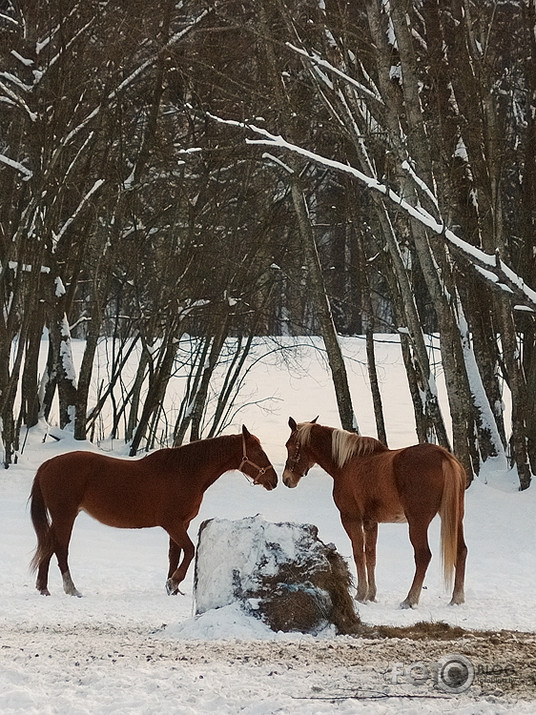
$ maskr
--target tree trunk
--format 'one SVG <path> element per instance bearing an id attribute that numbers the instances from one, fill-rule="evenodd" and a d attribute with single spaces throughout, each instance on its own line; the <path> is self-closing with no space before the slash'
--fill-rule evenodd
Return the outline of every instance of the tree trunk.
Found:
<path id="1" fill-rule="evenodd" d="M 199 440 L 201 436 L 201 424 L 203 413 L 206 407 L 207 400 L 210 382 L 219 359 L 224 342 L 228 335 L 228 314 L 219 321 L 219 328 L 213 339 L 207 362 L 204 367 L 203 373 L 199 387 L 195 394 L 192 409 L 190 415 L 191 430 L 190 439 L 192 441 Z"/>
<path id="2" fill-rule="evenodd" d="M 135 456 L 146 433 L 152 417 L 156 411 L 160 409 L 171 377 L 179 342 L 179 338 L 177 333 L 179 326 L 172 320 L 169 325 L 167 334 L 160 349 L 158 363 L 150 374 L 148 391 L 145 399 L 140 418 L 133 436 L 129 452 L 130 456 Z"/>
<path id="3" fill-rule="evenodd" d="M 342 428 L 351 431 L 360 432 L 353 409 L 345 365 L 337 335 L 326 290 L 323 279 L 320 261 L 301 186 L 295 170 L 290 180 L 293 200 L 308 273 L 310 280 L 310 289 L 321 330 L 331 371 L 335 392 L 338 410 Z"/>

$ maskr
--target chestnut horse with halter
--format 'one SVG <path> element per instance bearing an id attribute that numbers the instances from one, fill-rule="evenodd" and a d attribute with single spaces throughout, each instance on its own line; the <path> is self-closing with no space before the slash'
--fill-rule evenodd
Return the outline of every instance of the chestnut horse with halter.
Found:
<path id="1" fill-rule="evenodd" d="M 358 579 L 356 599 L 360 601 L 374 601 L 376 596 L 375 572 L 378 523 L 392 522 L 409 524 L 409 536 L 413 546 L 416 569 L 412 585 L 401 607 L 413 607 L 418 603 L 426 571 L 431 558 L 428 540 L 428 526 L 437 513 L 441 518 L 441 535 L 444 577 L 447 584 L 451 584 L 453 568 L 455 575 L 451 605 L 464 603 L 464 575 L 467 550 L 463 534 L 464 496 L 466 481 L 465 470 L 459 461 L 444 448 L 431 444 L 420 444 L 392 451 L 375 439 L 316 424 L 316 420 L 298 424 L 290 417 L 291 434 L 286 444 L 288 455 L 282 480 L 287 487 L 295 487 L 313 465 L 318 464 L 334 478 L 333 499 L 340 512 L 342 524 L 351 541 Z"/>
<path id="2" fill-rule="evenodd" d="M 52 555 L 56 554 L 66 594 L 81 596 L 74 585 L 68 567 L 68 548 L 75 519 L 81 509 L 104 524 L 121 528 L 162 527 L 170 536 L 168 581 L 166 587 L 169 594 L 177 594 L 194 555 L 194 546 L 187 533 L 190 522 L 199 512 L 204 492 L 225 472 L 236 469 L 251 479 L 253 484 L 260 484 L 270 491 L 277 486 L 277 475 L 258 439 L 243 426 L 241 434 L 223 436 L 196 441 L 179 447 L 162 449 L 137 460 L 120 459 L 86 451 L 78 451 L 54 457 L 40 466 L 35 477 L 30 497 L 31 516 L 38 542 L 31 566 L 38 572 L 36 586 L 41 594 L 48 595 L 48 571 Z"/>

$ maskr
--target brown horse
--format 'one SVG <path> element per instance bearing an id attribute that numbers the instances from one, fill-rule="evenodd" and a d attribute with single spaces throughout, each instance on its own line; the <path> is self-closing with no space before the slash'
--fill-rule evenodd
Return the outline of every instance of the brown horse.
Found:
<path id="1" fill-rule="evenodd" d="M 316 424 L 316 420 L 298 424 L 290 417 L 291 436 L 286 444 L 288 455 L 282 480 L 287 487 L 294 487 L 314 464 L 319 464 L 334 480 L 333 497 L 340 514 L 343 527 L 351 540 L 358 578 L 356 599 L 360 601 L 374 601 L 376 596 L 375 572 L 378 523 L 392 522 L 396 523 L 407 522 L 416 565 L 413 582 L 406 598 L 401 604 L 402 608 L 414 607 L 418 602 L 427 568 L 431 558 L 427 533 L 430 522 L 438 512 L 441 518 L 441 535 L 444 577 L 447 584 L 451 584 L 454 567 L 455 577 L 451 605 L 464 603 L 464 575 L 467 550 L 463 535 L 464 494 L 466 481 L 465 470 L 459 461 L 442 447 L 430 444 L 421 444 L 391 451 L 376 439 Z"/>
<path id="2" fill-rule="evenodd" d="M 36 586 L 41 594 L 48 595 L 48 571 L 52 555 L 56 554 L 65 592 L 71 595 L 80 596 L 72 581 L 68 565 L 68 548 L 75 518 L 82 509 L 103 524 L 121 528 L 140 528 L 160 526 L 170 535 L 169 569 L 166 587 L 169 594 L 177 594 L 194 554 L 194 546 L 187 533 L 190 522 L 199 512 L 204 492 L 225 472 L 236 469 L 269 491 L 277 486 L 277 475 L 258 439 L 243 426 L 242 433 L 196 441 L 180 447 L 162 449 L 137 460 L 117 459 L 93 452 L 79 451 L 55 457 L 42 464 L 36 473 L 30 497 L 31 518 L 39 541 L 31 566 L 38 572 Z"/>

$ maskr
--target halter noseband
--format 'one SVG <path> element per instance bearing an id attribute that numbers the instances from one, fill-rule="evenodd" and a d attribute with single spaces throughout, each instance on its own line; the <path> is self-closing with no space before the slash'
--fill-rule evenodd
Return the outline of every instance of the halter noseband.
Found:
<path id="1" fill-rule="evenodd" d="M 265 467 L 261 467 L 247 457 L 246 444 L 245 438 L 243 433 L 242 435 L 242 441 L 243 455 L 238 470 L 242 472 L 247 478 L 253 479 L 252 484 L 259 484 L 259 478 L 265 474 L 267 470 Z M 257 469 L 257 475 L 253 478 L 251 477 L 243 471 L 243 465 L 248 464 Z"/>

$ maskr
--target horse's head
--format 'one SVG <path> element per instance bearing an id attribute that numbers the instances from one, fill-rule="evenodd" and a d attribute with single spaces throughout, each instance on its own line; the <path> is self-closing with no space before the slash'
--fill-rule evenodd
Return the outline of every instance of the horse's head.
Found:
<path id="1" fill-rule="evenodd" d="M 251 434 L 243 424 L 242 431 L 242 460 L 240 464 L 239 469 L 242 473 L 251 478 L 254 484 L 259 484 L 268 490 L 272 490 L 277 486 L 278 478 L 274 468 L 270 462 L 266 454 L 262 448 L 260 441 L 256 436 Z"/>
<path id="2" fill-rule="evenodd" d="M 283 482 L 286 486 L 291 488 L 296 487 L 301 478 L 307 474 L 309 470 L 317 462 L 311 455 L 308 446 L 308 442 L 310 435 L 310 429 L 308 426 L 314 424 L 317 418 L 308 423 L 298 425 L 291 416 L 288 423 L 292 433 L 286 443 L 287 454 L 287 458 L 283 474 Z"/>

